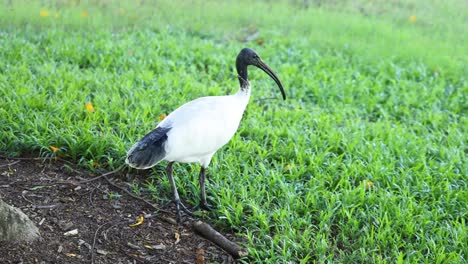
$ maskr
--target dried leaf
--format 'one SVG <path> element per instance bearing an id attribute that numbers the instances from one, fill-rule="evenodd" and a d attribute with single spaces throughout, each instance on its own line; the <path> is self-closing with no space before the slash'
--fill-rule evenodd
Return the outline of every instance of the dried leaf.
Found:
<path id="1" fill-rule="evenodd" d="M 373 187 L 374 185 L 375 184 L 371 181 L 367 181 L 366 179 L 365 183 L 365 187 L 367 190 Z"/>
<path id="2" fill-rule="evenodd" d="M 41 17 L 48 17 L 49 15 L 49 11 L 45 10 L 41 10 L 39 14 Z"/>
<path id="3" fill-rule="evenodd" d="M 204 264 L 204 255 L 205 253 L 203 249 L 201 248 L 200 248 L 196 250 L 197 259 L 196 260 L 196 264 Z"/>
<path id="4" fill-rule="evenodd" d="M 264 40 L 260 38 L 260 39 L 257 40 L 257 44 L 262 45 L 264 42 Z"/>
<path id="5" fill-rule="evenodd" d="M 167 116 L 165 114 L 161 114 L 160 116 L 159 114 L 158 120 L 160 121 L 164 120 Z"/>
<path id="6" fill-rule="evenodd" d="M 154 247 L 150 245 L 144 245 L 145 248 L 150 249 L 154 249 Z"/>
<path id="7" fill-rule="evenodd" d="M 144 222 L 144 218 L 143 216 L 139 216 L 139 217 L 136 223 L 128 225 L 131 227 L 139 226 L 140 225 Z"/>
<path id="8" fill-rule="evenodd" d="M 141 248 L 137 245 L 133 244 L 129 242 L 127 242 L 127 244 L 130 248 L 138 250 Z"/>
<path id="9" fill-rule="evenodd" d="M 409 20 L 411 23 L 415 23 L 417 21 L 417 17 L 415 15 L 411 15 L 409 18 Z"/>
<path id="10" fill-rule="evenodd" d="M 175 240 L 176 238 L 175 244 L 178 244 L 180 241 L 180 234 L 176 232 L 175 235 Z"/>
<path id="11" fill-rule="evenodd" d="M 37 190 L 48 187 L 49 186 L 45 186 L 39 185 L 37 186 L 35 186 L 29 189 L 30 190 L 32 191 Z"/>
<path id="12" fill-rule="evenodd" d="M 67 253 L 66 256 L 70 257 L 74 257 L 77 255 L 73 253 Z"/>
<path id="13" fill-rule="evenodd" d="M 165 245 L 161 243 L 162 244 L 156 245 L 154 245 L 153 248 L 159 250 L 163 250 L 167 247 Z"/>
<path id="14" fill-rule="evenodd" d="M 89 112 L 95 112 L 95 110 L 91 102 L 88 102 L 86 105 L 86 110 Z"/>
<path id="15" fill-rule="evenodd" d="M 78 229 L 73 229 L 75 230 L 71 230 L 69 231 L 64 233 L 64 236 L 74 236 L 78 235 Z"/>
<path id="16" fill-rule="evenodd" d="M 99 249 L 98 249 L 95 251 L 99 254 L 103 255 L 107 255 L 109 253 L 107 251 Z"/>
<path id="17" fill-rule="evenodd" d="M 57 147 L 50 145 L 49 148 L 54 152 L 60 151 L 61 150 Z"/>

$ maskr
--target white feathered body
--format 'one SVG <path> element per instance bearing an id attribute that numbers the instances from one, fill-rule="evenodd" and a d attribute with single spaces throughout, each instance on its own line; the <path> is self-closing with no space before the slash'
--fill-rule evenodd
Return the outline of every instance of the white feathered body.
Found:
<path id="1" fill-rule="evenodd" d="M 159 125 L 164 127 L 168 125 L 173 128 L 167 133 L 168 138 L 165 146 L 166 156 L 163 160 L 182 162 L 186 163 L 193 162 L 197 162 L 206 167 L 209 163 L 214 153 L 228 142 L 233 136 L 237 130 L 244 111 L 250 97 L 242 91 L 233 95 L 225 96 L 218 96 L 202 97 L 181 106 L 164 119 Z"/>
<path id="2" fill-rule="evenodd" d="M 153 166 L 162 160 L 186 163 L 196 162 L 205 167 L 208 166 L 214 153 L 228 142 L 233 136 L 237 130 L 250 97 L 250 87 L 246 87 L 235 94 L 226 96 L 212 96 L 199 98 L 189 102 L 181 106 L 171 113 L 157 126 L 155 130 L 159 129 L 170 128 L 166 134 L 167 138 L 162 146 L 164 149 L 164 156 L 149 165 L 140 166 L 135 161 L 134 164 L 127 158 L 127 162 L 130 166 L 138 168 L 147 168 Z M 142 149 L 141 143 L 137 142 L 129 152 L 129 158 L 136 147 Z"/>

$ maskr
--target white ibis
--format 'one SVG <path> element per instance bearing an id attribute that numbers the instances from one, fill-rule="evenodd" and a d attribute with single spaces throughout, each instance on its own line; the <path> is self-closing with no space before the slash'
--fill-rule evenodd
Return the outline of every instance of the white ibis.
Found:
<path id="1" fill-rule="evenodd" d="M 192 213 L 181 203 L 172 173 L 173 162 L 189 163 L 198 162 L 201 166 L 199 181 L 201 192 L 201 200 L 198 207 L 209 210 L 206 199 L 205 182 L 205 172 L 215 152 L 227 143 L 237 131 L 240 121 L 250 98 L 250 84 L 248 77 L 247 65 L 252 65 L 261 69 L 273 79 L 281 90 L 284 101 L 286 97 L 282 84 L 277 76 L 260 58 L 254 50 L 245 47 L 239 53 L 236 60 L 236 67 L 240 84 L 240 89 L 234 95 L 202 97 L 184 104 L 168 115 L 157 127 L 142 138 L 128 151 L 126 162 L 129 166 L 139 169 L 146 169 L 152 167 L 161 161 L 169 161 L 166 169 L 173 193 L 173 202 L 176 206 L 177 216 L 177 221 L 180 222 L 180 208 L 188 214 Z"/>

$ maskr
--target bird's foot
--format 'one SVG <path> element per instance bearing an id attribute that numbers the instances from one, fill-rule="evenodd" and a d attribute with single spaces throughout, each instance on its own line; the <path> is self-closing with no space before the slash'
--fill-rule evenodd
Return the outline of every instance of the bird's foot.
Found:
<path id="1" fill-rule="evenodd" d="M 211 206 L 206 202 L 200 202 L 195 208 L 198 210 L 199 209 L 207 211 L 209 211 L 213 210 L 213 207 Z"/>
<path id="2" fill-rule="evenodd" d="M 180 224 L 182 219 L 181 211 L 183 211 L 186 215 L 191 216 L 193 216 L 193 214 L 178 198 L 177 200 L 173 200 L 165 204 L 164 207 L 166 207 L 173 203 L 175 204 L 176 210 L 177 223 Z"/>

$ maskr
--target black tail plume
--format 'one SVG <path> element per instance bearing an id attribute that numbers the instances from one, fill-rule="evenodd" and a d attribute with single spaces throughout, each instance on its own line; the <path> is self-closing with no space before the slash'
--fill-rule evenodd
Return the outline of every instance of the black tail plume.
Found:
<path id="1" fill-rule="evenodd" d="M 166 154 L 165 149 L 165 143 L 167 140 L 167 132 L 169 132 L 172 127 L 158 127 L 147 134 L 140 140 L 128 151 L 127 156 L 126 163 L 130 166 L 134 168 L 141 169 L 146 169 L 152 167 L 164 158 Z"/>

